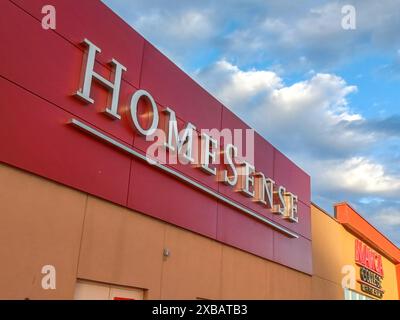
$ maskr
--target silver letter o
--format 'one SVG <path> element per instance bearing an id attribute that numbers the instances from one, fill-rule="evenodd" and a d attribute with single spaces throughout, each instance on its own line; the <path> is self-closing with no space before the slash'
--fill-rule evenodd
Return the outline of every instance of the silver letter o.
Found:
<path id="1" fill-rule="evenodd" d="M 143 90 L 137 90 L 132 96 L 130 106 L 130 112 L 132 121 L 134 125 L 139 133 L 146 136 L 154 133 L 158 126 L 159 118 L 157 106 L 152 96 L 147 91 Z M 151 125 L 148 129 L 144 129 L 140 124 L 137 117 L 137 110 L 139 101 L 142 97 L 146 97 L 150 102 L 152 108 L 153 116 Z"/>

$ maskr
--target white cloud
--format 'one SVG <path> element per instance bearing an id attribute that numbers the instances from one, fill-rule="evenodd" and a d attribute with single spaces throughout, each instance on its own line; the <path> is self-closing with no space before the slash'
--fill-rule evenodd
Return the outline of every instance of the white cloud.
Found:
<path id="1" fill-rule="evenodd" d="M 290 4 L 283 2 L 279 5 L 270 7 L 267 3 L 257 14 L 257 18 L 249 21 L 245 27 L 237 29 L 227 35 L 226 51 L 230 53 L 227 57 L 238 56 L 243 60 L 251 62 L 279 57 L 279 63 L 284 62 L 287 70 L 297 71 L 312 68 L 331 68 L 342 63 L 348 63 L 356 54 L 360 55 L 378 51 L 393 55 L 400 44 L 400 39 L 396 33 L 400 26 L 400 13 L 397 0 L 385 0 L 381 1 L 367 0 L 361 2 L 340 0 L 332 1 L 309 2 L 301 7 L 285 11 Z M 343 5 L 353 4 L 356 11 L 356 29 L 349 31 L 342 28 L 341 24 L 343 16 L 341 10 Z"/>
<path id="2" fill-rule="evenodd" d="M 251 69 L 247 71 L 240 70 L 237 66 L 233 65 L 225 60 L 220 60 L 208 68 L 200 71 L 196 74 L 196 78 L 207 88 L 212 92 L 224 103 L 234 109 L 241 110 L 247 109 L 252 106 L 252 101 L 257 97 L 263 97 L 271 91 L 283 87 L 282 80 L 275 72 L 264 70 L 259 70 Z"/>
<path id="3" fill-rule="evenodd" d="M 343 0 L 331 1 L 310 1 L 306 3 L 298 1 L 230 0 L 228 5 L 222 1 L 137 0 L 128 3 L 117 0 L 103 0 L 149 40 L 171 57 L 191 70 L 204 66 L 204 61 L 197 57 L 223 56 L 235 61 L 241 66 L 250 63 L 269 61 L 273 64 L 284 64 L 286 71 L 306 71 L 312 68 L 326 70 L 354 57 L 354 53 L 360 55 L 378 50 L 393 53 L 400 47 L 400 39 L 397 34 L 400 24 L 400 12 L 398 8 L 398 0 L 365 0 L 361 2 Z M 344 4 L 352 4 L 356 7 L 357 25 L 356 30 L 347 31 L 342 29 L 341 24 L 342 15 L 341 9 Z M 192 69 L 192 63 L 197 64 Z"/>
<path id="4" fill-rule="evenodd" d="M 311 78 L 287 86 L 282 79 L 274 72 L 266 70 L 243 70 L 222 59 L 210 67 L 197 73 L 196 78 L 201 83 L 226 105 L 239 114 L 269 139 L 274 144 L 292 152 L 313 152 L 327 156 L 340 154 L 356 149 L 360 149 L 369 145 L 375 138 L 373 134 L 369 134 L 350 127 L 350 124 L 364 120 L 362 116 L 351 111 L 348 105 L 347 98 L 349 94 L 356 92 L 357 88 L 349 85 L 341 78 L 332 74 L 312 74 Z"/>
<path id="5" fill-rule="evenodd" d="M 386 235 L 389 235 L 391 240 L 398 244 L 400 241 L 400 203 L 397 203 L 397 205 L 389 205 L 385 203 L 381 207 L 371 212 L 368 218 L 374 226 L 375 226 Z"/>
<path id="6" fill-rule="evenodd" d="M 331 193 L 338 192 L 344 194 L 348 193 L 355 194 L 365 197 L 373 196 L 376 197 L 380 196 L 387 197 L 397 198 L 400 193 L 400 177 L 388 174 L 385 170 L 384 166 L 369 159 L 364 157 L 352 157 L 343 161 L 339 160 L 320 160 L 309 165 L 310 168 L 317 178 L 313 180 L 320 192 Z"/>
<path id="7" fill-rule="evenodd" d="M 183 41 L 187 44 L 188 41 L 196 41 L 209 38 L 213 32 L 213 25 L 210 19 L 210 15 L 207 11 L 189 10 L 176 15 L 172 15 L 168 12 L 161 11 L 157 11 L 150 14 L 141 16 L 137 19 L 136 24 L 137 28 L 141 30 L 146 30 L 147 34 L 159 41 L 163 38 L 165 39 L 177 41 Z"/>
<path id="8" fill-rule="evenodd" d="M 374 145 L 380 136 L 374 131 L 358 130 L 359 125 L 369 122 L 360 114 L 352 112 L 348 103 L 348 96 L 356 92 L 357 88 L 346 83 L 344 79 L 332 74 L 311 73 L 310 78 L 288 86 L 275 72 L 255 69 L 243 70 L 222 59 L 210 67 L 197 73 L 196 78 L 229 108 L 238 113 L 271 142 L 290 156 L 313 177 L 314 188 L 322 195 L 336 194 L 348 199 L 350 194 L 366 197 L 374 196 L 397 197 L 400 193 L 400 178 L 388 173 L 383 165 L 359 153 Z"/>
<path id="9" fill-rule="evenodd" d="M 374 220 L 378 223 L 383 226 L 392 227 L 400 227 L 400 209 L 396 208 L 385 208 L 375 216 Z"/>

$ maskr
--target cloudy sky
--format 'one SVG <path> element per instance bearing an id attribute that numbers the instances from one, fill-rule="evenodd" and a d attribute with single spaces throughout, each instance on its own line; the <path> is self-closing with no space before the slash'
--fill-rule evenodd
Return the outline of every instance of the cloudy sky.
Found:
<path id="1" fill-rule="evenodd" d="M 312 176 L 313 201 L 331 214 L 333 202 L 347 201 L 399 246 L 400 240 L 400 0 L 321 1 L 263 0 L 191 0 L 102 0 L 113 10 L 198 82 L 305 170 Z M 355 29 L 349 30 L 342 29 L 342 6 L 352 4 L 356 11 Z"/>

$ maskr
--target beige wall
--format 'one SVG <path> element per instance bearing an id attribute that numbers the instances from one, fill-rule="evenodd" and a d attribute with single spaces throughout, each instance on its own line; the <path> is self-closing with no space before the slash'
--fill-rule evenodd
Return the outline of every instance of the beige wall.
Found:
<path id="1" fill-rule="evenodd" d="M 346 264 L 354 265 L 354 236 L 342 227 L 339 223 L 316 207 L 312 205 L 313 263 L 313 277 L 160 221 L 6 165 L 0 163 L 0 299 L 70 299 L 74 297 L 77 281 L 91 283 L 103 288 L 124 288 L 119 290 L 129 290 L 134 295 L 144 292 L 143 297 L 149 299 L 343 299 L 342 278 L 341 268 Z M 385 299 L 398 299 L 395 265 L 383 257 Z M 40 284 L 44 275 L 40 272 L 45 265 L 53 265 L 56 269 L 56 290 L 44 290 Z M 163 255 L 164 248 L 170 251 L 169 258 Z M 360 292 L 358 283 L 356 289 Z"/>
<path id="2" fill-rule="evenodd" d="M 81 235 L 87 196 L 81 193 L 44 180 L 37 177 L 0 164 L 0 299 L 22 299 L 71 298 L 74 294 Z M 44 265 L 53 265 L 56 269 L 56 285 L 61 290 L 43 290 L 41 285 L 42 275 L 41 270 Z"/>
<path id="3" fill-rule="evenodd" d="M 75 289 L 74 300 L 119 300 L 123 299 L 136 300 L 144 300 L 144 291 L 140 289 L 134 288 L 129 288 L 118 286 L 95 282 L 84 280 L 78 280 Z"/>
<path id="4" fill-rule="evenodd" d="M 0 164 L 0 262 L 0 299 L 70 299 L 74 297 L 77 278 L 82 283 L 94 283 L 109 289 L 115 287 L 140 293 L 143 288 L 145 298 L 152 299 L 307 299 L 311 298 L 312 281 L 310 276 L 304 274 L 196 234 L 121 207 L 14 168 Z M 56 268 L 56 290 L 45 290 L 41 288 L 42 265 L 53 264 Z M 169 257 L 162 256 L 165 247 L 171 252 Z"/>
<path id="5" fill-rule="evenodd" d="M 355 265 L 355 241 L 356 237 L 346 230 L 342 225 L 315 206 L 311 206 L 313 244 L 313 269 L 314 273 L 312 281 L 312 286 L 313 298 L 320 299 L 343 299 L 344 293 L 341 285 L 343 276 L 342 271 L 342 267 L 346 265 L 351 265 L 355 267 L 356 273 L 356 278 L 359 279 L 359 267 Z M 398 299 L 398 294 L 395 265 L 382 255 L 383 261 L 384 277 L 382 283 L 383 288 L 385 292 L 383 299 Z M 359 292 L 363 294 L 358 283 L 356 283 L 355 291 Z"/>

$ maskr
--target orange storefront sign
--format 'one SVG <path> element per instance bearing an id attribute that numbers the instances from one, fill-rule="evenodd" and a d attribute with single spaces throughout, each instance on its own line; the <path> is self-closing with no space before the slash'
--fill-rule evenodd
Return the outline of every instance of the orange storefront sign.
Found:
<path id="1" fill-rule="evenodd" d="M 360 267 L 359 273 L 360 279 L 357 281 L 360 283 L 360 287 L 362 291 L 377 298 L 381 299 L 385 291 L 382 287 L 383 273 L 382 256 L 373 250 L 361 241 L 359 239 L 355 239 L 355 261 Z"/>
<path id="2" fill-rule="evenodd" d="M 400 297 L 400 249 L 395 245 L 373 226 L 353 209 L 348 203 L 340 203 L 335 205 L 335 214 L 337 221 L 358 238 L 362 239 L 362 241 L 357 239 L 355 243 L 355 261 L 360 267 L 360 273 L 360 277 L 371 280 L 367 284 L 370 288 L 372 284 L 379 283 L 382 281 L 377 281 L 377 277 L 383 278 L 384 275 L 382 254 L 387 259 L 396 266 L 398 292 Z M 365 281 L 359 280 L 362 289 L 365 293 L 366 286 Z M 379 285 L 373 285 L 374 288 L 380 290 L 383 295 L 384 291 Z M 373 248 L 377 250 L 376 251 L 367 246 L 363 241 L 369 244 Z M 376 295 L 371 292 L 366 292 L 380 298 L 380 294 Z M 375 272 L 375 275 L 370 274 Z M 378 254 L 378 250 L 381 254 Z"/>
<path id="3" fill-rule="evenodd" d="M 356 263 L 378 274 L 383 277 L 382 256 L 377 253 L 362 242 L 356 238 L 355 243 L 355 259 Z"/>

